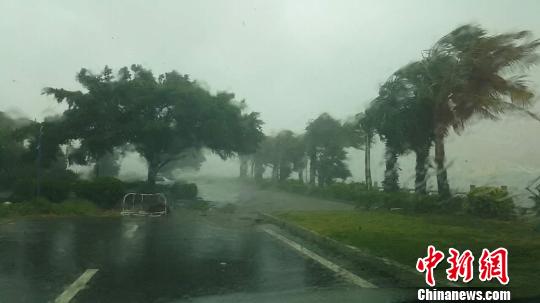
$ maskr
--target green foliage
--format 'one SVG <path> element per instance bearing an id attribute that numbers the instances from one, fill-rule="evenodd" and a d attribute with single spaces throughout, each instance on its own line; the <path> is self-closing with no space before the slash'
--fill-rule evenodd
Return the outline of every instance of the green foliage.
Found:
<path id="1" fill-rule="evenodd" d="M 458 213 L 462 211 L 462 199 L 457 197 L 449 201 L 440 201 L 439 197 L 435 195 L 422 195 L 406 192 L 398 192 L 388 193 L 375 190 L 367 190 L 365 183 L 354 182 L 350 183 L 338 182 L 328 186 L 322 187 L 316 187 L 307 185 L 295 180 L 288 180 L 273 185 L 278 188 L 290 192 L 301 194 L 305 194 L 323 198 L 339 200 L 339 201 L 354 204 L 357 208 L 368 209 L 398 209 L 401 211 L 419 213 L 430 213 L 445 212 Z M 259 185 L 265 188 L 270 188 L 273 183 L 269 182 L 265 182 Z"/>
<path id="2" fill-rule="evenodd" d="M 78 215 L 82 216 L 89 215 L 95 215 L 99 213 L 99 208 L 92 202 L 87 200 L 81 199 L 67 199 L 67 200 L 53 206 L 54 214 L 59 215 Z"/>
<path id="3" fill-rule="evenodd" d="M 93 168 L 94 176 L 97 177 L 117 177 L 120 170 L 120 165 L 119 160 L 120 156 L 120 152 L 116 151 L 112 152 L 108 152 L 104 153 L 101 157 L 96 160 Z"/>
<path id="4" fill-rule="evenodd" d="M 45 88 L 44 93 L 55 97 L 58 102 L 65 102 L 69 105 L 60 124 L 65 141 L 79 140 L 81 145 L 77 152 L 77 159 L 83 162 L 99 159 L 117 147 L 129 144 L 142 156 L 146 159 L 148 166 L 148 183 L 153 185 L 158 172 L 166 165 L 182 159 L 187 151 L 204 147 L 208 148 L 223 158 L 227 158 L 237 153 L 253 153 L 263 136 L 261 129 L 262 122 L 257 113 L 243 113 L 246 104 L 234 100 L 234 94 L 223 92 L 213 94 L 197 82 L 184 75 L 174 71 L 155 77 L 151 71 L 138 65 L 133 65 L 129 68 L 121 68 L 116 76 L 108 66 L 99 74 L 93 74 L 84 68 L 77 74 L 77 80 L 85 88 L 85 92 L 51 88 Z"/>
<path id="5" fill-rule="evenodd" d="M 41 188 L 41 195 L 49 200 L 53 202 L 60 202 L 68 198 L 70 192 L 72 187 L 71 181 L 50 179 L 46 179 L 42 181 Z"/>
<path id="6" fill-rule="evenodd" d="M 72 188 L 73 180 L 67 179 L 44 178 L 41 182 L 40 187 L 40 195 L 50 201 L 58 203 L 68 198 Z M 32 200 L 36 195 L 37 183 L 35 179 L 20 179 L 15 182 L 12 190 L 13 190 L 11 198 L 14 201 Z"/>
<path id="7" fill-rule="evenodd" d="M 125 193 L 125 186 L 123 182 L 113 177 L 100 177 L 90 181 L 83 179 L 75 184 L 75 192 L 78 197 L 92 201 L 97 205 L 105 209 L 110 209 L 116 206 L 121 200 Z"/>
<path id="8" fill-rule="evenodd" d="M 491 218 L 508 219 L 512 217 L 514 213 L 514 204 L 513 199 L 509 196 L 507 191 L 500 188 L 492 187 L 477 187 L 468 194 L 468 198 L 465 205 L 465 209 L 470 213 L 476 216 L 487 218 Z"/>
<path id="9" fill-rule="evenodd" d="M 306 128 L 305 138 L 307 153 L 311 160 L 311 164 L 316 172 L 319 186 L 329 185 L 335 182 L 336 178 L 344 180 L 350 176 L 350 172 L 345 163 L 346 157 L 345 148 L 354 145 L 349 137 L 350 131 L 348 127 L 344 127 L 339 121 L 335 119 L 327 113 L 323 113 L 316 119 L 310 122 Z"/>
<path id="10" fill-rule="evenodd" d="M 539 117 L 524 109 L 534 101 L 534 95 L 525 78 L 519 72 L 538 62 L 540 58 L 536 52 L 540 44 L 540 40 L 531 39 L 531 32 L 524 31 L 490 35 L 478 25 L 462 25 L 442 38 L 424 55 L 422 60 L 407 65 L 395 72 L 380 88 L 378 96 L 371 102 L 363 121 L 379 135 L 386 144 L 387 154 L 386 158 L 385 191 L 394 191 L 398 189 L 396 157 L 408 151 L 417 153 L 417 188 L 421 191 L 425 189 L 426 161 L 431 145 L 435 142 L 435 161 L 438 170 L 437 179 L 440 195 L 445 197 L 450 195 L 446 172 L 444 140 L 452 128 L 459 134 L 473 117 L 477 117 L 497 120 L 506 111 L 520 111 L 539 121 Z"/>
<path id="11" fill-rule="evenodd" d="M 193 183 L 176 182 L 170 187 L 169 192 L 171 197 L 175 199 L 194 199 L 196 198 L 198 194 L 198 190 L 197 185 Z"/>
<path id="12" fill-rule="evenodd" d="M 6 205 L 0 205 L 0 218 L 5 217 L 27 216 L 44 215 L 57 215 L 61 216 L 70 215 L 84 216 L 89 215 L 97 215 L 100 211 L 95 204 L 85 200 L 75 199 L 69 199 L 60 203 L 51 203 L 48 199 L 42 198 L 36 198 L 28 201 Z"/>
<path id="13" fill-rule="evenodd" d="M 302 172 L 305 170 L 306 163 L 305 154 L 305 147 L 304 138 L 296 134 L 289 130 L 284 130 L 273 136 L 266 136 L 259 146 L 256 152 L 253 156 L 253 160 L 259 175 L 257 179 L 261 180 L 265 165 L 272 168 L 272 178 L 275 180 L 287 180 L 293 171 Z"/>

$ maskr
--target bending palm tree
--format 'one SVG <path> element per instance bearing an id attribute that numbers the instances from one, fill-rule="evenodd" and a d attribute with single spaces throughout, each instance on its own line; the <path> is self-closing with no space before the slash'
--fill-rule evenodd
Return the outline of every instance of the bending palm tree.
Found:
<path id="1" fill-rule="evenodd" d="M 527 86 L 523 75 L 514 76 L 505 78 L 504 74 L 512 68 L 526 68 L 538 61 L 538 56 L 535 52 L 540 45 L 540 40 L 528 41 L 530 33 L 526 31 L 489 36 L 480 27 L 472 25 L 466 25 L 458 28 L 437 42 L 423 62 L 425 74 L 430 80 L 431 86 L 425 91 L 430 91 L 434 107 L 435 160 L 437 167 L 437 182 L 439 193 L 444 197 L 450 194 L 445 163 L 445 156 L 444 139 L 452 127 L 459 134 L 471 118 L 477 116 L 494 120 L 499 119 L 501 114 L 506 111 L 529 106 L 533 98 L 533 94 Z"/>

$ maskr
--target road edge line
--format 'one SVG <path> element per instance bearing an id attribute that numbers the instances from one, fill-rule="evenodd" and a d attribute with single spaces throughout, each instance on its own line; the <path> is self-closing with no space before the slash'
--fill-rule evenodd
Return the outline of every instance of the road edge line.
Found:
<path id="1" fill-rule="evenodd" d="M 270 229 L 262 227 L 262 230 L 268 234 L 286 244 L 301 254 L 312 259 L 328 269 L 334 272 L 341 277 L 350 282 L 360 287 L 365 288 L 377 288 L 377 286 L 353 273 L 345 269 L 321 256 L 304 247 L 301 245 Z"/>
<path id="2" fill-rule="evenodd" d="M 78 292 L 82 290 L 86 285 L 98 271 L 98 269 L 88 269 L 80 275 L 77 280 L 76 280 L 70 285 L 55 299 L 54 303 L 68 303 L 76 296 Z"/>

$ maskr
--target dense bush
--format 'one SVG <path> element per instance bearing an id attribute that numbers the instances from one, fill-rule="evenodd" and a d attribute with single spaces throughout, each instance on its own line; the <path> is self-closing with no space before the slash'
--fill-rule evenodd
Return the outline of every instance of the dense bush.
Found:
<path id="1" fill-rule="evenodd" d="M 40 188 L 40 196 L 45 198 L 53 202 L 60 202 L 68 198 L 72 187 L 73 181 L 68 179 L 45 179 L 41 181 Z M 35 198 L 36 194 L 37 183 L 35 179 L 19 179 L 14 184 L 11 199 L 14 201 L 26 201 Z"/>
<path id="2" fill-rule="evenodd" d="M 297 180 L 286 180 L 288 181 L 283 181 L 278 183 L 277 186 L 281 189 L 290 192 L 303 194 L 307 193 L 309 189 L 305 184 Z M 272 182 L 267 182 L 262 186 L 267 188 L 271 186 L 272 186 Z"/>
<path id="3" fill-rule="evenodd" d="M 143 193 L 162 193 L 170 198 L 175 199 L 195 199 L 198 194 L 198 190 L 197 185 L 193 183 L 177 182 L 171 185 L 156 184 L 152 186 L 144 181 L 134 181 L 132 182 L 125 183 L 126 192 Z"/>
<path id="4" fill-rule="evenodd" d="M 169 192 L 170 196 L 175 199 L 194 199 L 197 197 L 198 193 L 198 189 L 195 183 L 190 183 L 176 182 L 170 187 Z"/>
<path id="5" fill-rule="evenodd" d="M 369 209 L 399 209 L 405 211 L 420 213 L 439 212 L 451 211 L 453 213 L 461 211 L 461 206 L 462 200 L 458 198 L 453 198 L 447 201 L 439 201 L 438 195 L 419 195 L 414 193 L 404 192 L 386 193 L 375 190 L 367 190 L 366 184 L 357 182 L 349 183 L 337 183 L 324 187 L 310 186 L 295 180 L 287 180 L 274 185 L 283 190 L 296 193 L 331 199 L 334 199 L 353 204 L 358 208 Z M 269 182 L 265 182 L 264 188 L 268 188 L 271 186 Z"/>
<path id="6" fill-rule="evenodd" d="M 0 217 L 26 216 L 39 215 L 93 215 L 99 212 L 98 208 L 92 203 L 88 201 L 69 199 L 60 203 L 52 203 L 48 200 L 44 198 L 38 198 L 33 200 L 7 205 L 0 205 Z"/>
<path id="7" fill-rule="evenodd" d="M 467 200 L 465 206 L 466 211 L 476 216 L 488 218 L 493 218 L 508 219 L 514 214 L 514 205 L 513 200 L 504 189 L 492 187 L 478 187 L 470 192 L 467 197 Z"/>
<path id="8" fill-rule="evenodd" d="M 120 202 L 125 192 L 125 187 L 123 182 L 113 177 L 100 177 L 90 181 L 83 180 L 76 183 L 75 188 L 75 192 L 78 197 L 89 200 L 101 207 L 107 209 L 112 208 Z"/>

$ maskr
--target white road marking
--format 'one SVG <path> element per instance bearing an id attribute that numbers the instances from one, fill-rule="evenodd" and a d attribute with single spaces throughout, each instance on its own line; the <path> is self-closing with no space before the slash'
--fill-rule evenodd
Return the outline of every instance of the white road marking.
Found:
<path id="1" fill-rule="evenodd" d="M 98 269 L 87 269 L 83 274 L 68 287 L 64 291 L 64 292 L 57 297 L 54 302 L 57 303 L 69 303 L 75 296 L 80 290 L 82 290 L 91 279 L 98 271 Z"/>
<path id="2" fill-rule="evenodd" d="M 348 281 L 361 287 L 366 288 L 377 288 L 377 286 L 349 271 L 330 261 L 295 242 L 272 230 L 267 228 L 262 228 L 262 230 L 270 235 L 286 244 L 301 254 L 314 260 L 343 278 Z"/>

